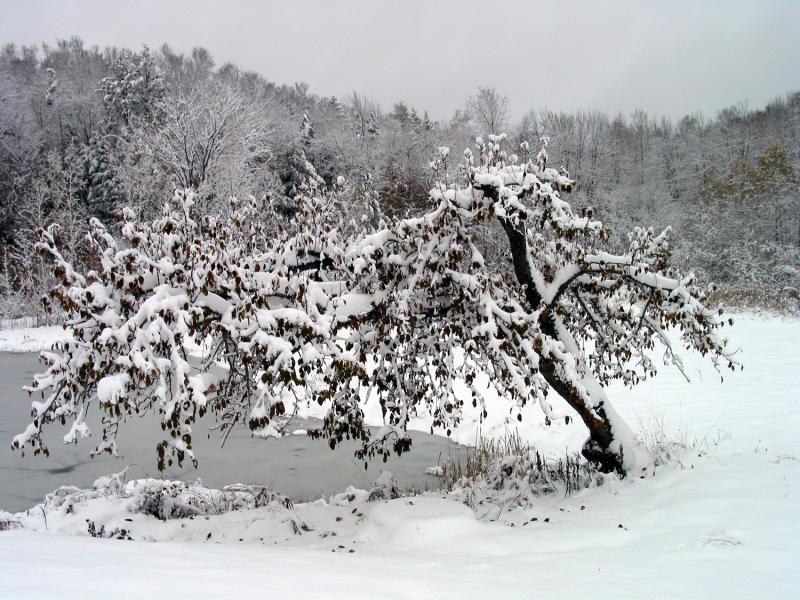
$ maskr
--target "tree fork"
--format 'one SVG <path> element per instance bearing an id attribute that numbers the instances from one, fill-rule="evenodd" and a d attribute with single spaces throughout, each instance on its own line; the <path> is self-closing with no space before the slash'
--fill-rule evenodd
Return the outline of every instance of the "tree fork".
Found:
<path id="1" fill-rule="evenodd" d="M 539 370 L 545 380 L 579 415 L 589 431 L 590 436 L 582 448 L 582 455 L 603 472 L 617 472 L 624 475 L 622 457 L 609 448 L 614 439 L 612 428 L 602 405 L 589 407 L 575 388 L 559 377 L 555 362 L 545 357 L 540 358 Z M 533 309 L 541 304 L 542 299 L 535 287 L 528 260 L 528 247 L 525 235 L 510 219 L 500 219 L 507 237 L 512 257 L 516 279 L 525 289 L 526 300 Z M 552 315 L 545 311 L 541 319 L 542 332 L 555 340 L 560 340 Z M 496 198 L 496 189 L 488 186 L 479 188 L 490 197 Z"/>

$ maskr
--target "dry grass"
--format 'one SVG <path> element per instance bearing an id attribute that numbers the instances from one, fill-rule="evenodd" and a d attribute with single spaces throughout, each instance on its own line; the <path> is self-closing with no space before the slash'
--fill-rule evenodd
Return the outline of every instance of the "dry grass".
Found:
<path id="1" fill-rule="evenodd" d="M 0 532 L 6 531 L 14 529 L 18 529 L 22 528 L 22 524 L 18 521 L 7 519 L 0 519 Z"/>
<path id="2" fill-rule="evenodd" d="M 500 506 L 530 504 L 536 496 L 546 493 L 562 492 L 566 495 L 590 486 L 596 481 L 598 474 L 588 462 L 576 455 L 567 455 L 558 459 L 549 459 L 543 456 L 520 437 L 517 432 L 510 432 L 500 439 L 481 438 L 464 461 L 459 460 L 443 462 L 442 489 L 447 492 L 463 496 L 463 500 L 474 509 L 485 504 Z"/>

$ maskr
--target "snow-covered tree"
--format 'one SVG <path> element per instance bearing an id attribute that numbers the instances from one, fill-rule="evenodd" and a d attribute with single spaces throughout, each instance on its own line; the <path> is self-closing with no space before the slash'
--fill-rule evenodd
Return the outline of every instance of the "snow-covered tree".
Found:
<path id="1" fill-rule="evenodd" d="M 500 148 L 504 136 L 477 139 L 477 156 L 467 149 L 461 164 L 453 164 L 445 147 L 431 165 L 441 181 L 430 193 L 433 208 L 424 215 L 391 222 L 343 219 L 338 191 L 309 187 L 296 196 L 297 212 L 287 221 L 253 200 L 232 203 L 226 215 L 194 218 L 192 192 L 179 192 L 156 221 L 142 222 L 128 209 L 117 239 L 96 219 L 88 239 L 96 255 L 97 269 L 78 273 L 59 251 L 57 226 L 44 231 L 40 250 L 52 257 L 60 283 L 50 296 L 68 315 L 69 340 L 43 356 L 49 368 L 33 381 L 33 422 L 14 441 L 14 447 L 45 451 L 42 429 L 52 422 L 71 423 L 66 443 L 89 435 L 85 414 L 95 404 L 104 414 L 99 451 L 116 452 L 116 431 L 127 418 L 150 411 L 159 412 L 167 436 L 158 446 L 159 462 L 192 459 L 192 424 L 208 410 L 216 414 L 225 430 L 243 423 L 256 435 L 276 435 L 288 400 L 315 402 L 328 408 L 322 427 L 311 435 L 326 438 L 332 447 L 345 437 L 361 440 L 360 457 L 404 452 L 412 445 L 405 428 L 415 415 L 432 415 L 433 427 L 448 433 L 460 424 L 466 402 L 486 414 L 496 396 L 512 400 L 516 416 L 527 403 L 538 401 L 548 419 L 556 418 L 551 403 L 559 395 L 586 424 L 590 435 L 582 453 L 604 471 L 637 472 L 649 461 L 642 447 L 609 402 L 603 387 L 614 379 L 633 385 L 657 371 L 655 352 L 664 353 L 664 361 L 682 367 L 666 330 L 676 327 L 685 346 L 709 355 L 717 366 L 735 366 L 720 332 L 723 322 L 704 305 L 705 294 L 691 275 L 681 277 L 669 267 L 668 232 L 635 229 L 623 254 L 605 251 L 606 232 L 589 209 L 576 215 L 560 195 L 575 185 L 566 173 L 544 166 L 544 150 L 532 154 L 524 143 L 517 158 Z M 480 250 L 479 234 L 489 224 L 504 235 L 506 265 L 489 263 Z M 385 425 L 374 434 L 364 424 L 363 402 L 378 399 Z"/>
<path id="2" fill-rule="evenodd" d="M 690 219 L 686 229 L 687 237 L 692 243 L 682 250 L 703 272 L 715 274 L 719 282 L 725 284 L 729 290 L 759 290 L 761 294 L 783 297 L 785 291 L 795 295 L 800 287 L 800 195 L 798 191 L 799 178 L 789 159 L 788 153 L 781 146 L 771 145 L 751 164 L 745 161 L 736 161 L 729 174 L 721 175 L 712 172 L 706 176 L 695 201 L 689 208 Z"/>
<path id="3" fill-rule="evenodd" d="M 124 125 L 130 125 L 131 121 L 160 122 L 163 108 L 162 104 L 166 94 L 163 78 L 148 48 L 144 47 L 140 53 L 125 51 L 113 61 L 111 68 L 112 74 L 102 79 L 99 84 L 104 106 L 109 117 L 117 119 Z"/>
<path id="4" fill-rule="evenodd" d="M 302 143 L 306 146 L 308 146 L 312 143 L 315 134 L 314 130 L 313 125 L 309 116 L 308 111 L 304 111 L 302 120 L 300 128 L 300 135 Z"/>
<path id="5" fill-rule="evenodd" d="M 466 107 L 467 111 L 480 129 L 488 130 L 492 134 L 497 134 L 504 130 L 508 119 L 508 98 L 499 93 L 494 87 L 479 87 L 478 92 L 467 100 Z"/>
<path id="6" fill-rule="evenodd" d="M 275 140 L 281 138 L 280 130 L 285 126 L 276 106 L 268 103 L 257 103 L 238 88 L 223 85 L 194 89 L 188 93 L 168 97 L 159 104 L 160 119 L 147 121 L 122 144 L 121 152 L 125 164 L 118 170 L 127 196 L 141 206 L 152 209 L 153 195 L 136 198 L 143 182 L 151 182 L 160 189 L 191 188 L 199 192 L 206 210 L 217 210 L 224 207 L 225 199 L 239 189 L 255 192 L 257 181 L 265 166 L 275 158 Z"/>

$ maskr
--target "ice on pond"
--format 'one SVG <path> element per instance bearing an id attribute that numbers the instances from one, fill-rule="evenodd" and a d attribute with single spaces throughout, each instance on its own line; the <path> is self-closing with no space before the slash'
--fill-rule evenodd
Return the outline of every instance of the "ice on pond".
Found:
<path id="1" fill-rule="evenodd" d="M 269 486 L 295 500 L 310 500 L 342 491 L 349 485 L 368 489 L 383 468 L 392 471 L 401 488 L 436 489 L 440 484 L 439 478 L 425 472 L 428 467 L 451 457 L 464 456 L 466 449 L 444 438 L 416 432 L 410 434 L 413 440 L 412 451 L 400 457 L 392 456 L 386 464 L 375 459 L 366 471 L 362 462 L 354 458 L 355 442 L 343 442 L 336 451 L 330 451 L 325 442 L 309 438 L 305 433 L 318 425 L 312 421 L 299 419 L 293 422 L 292 434 L 279 439 L 252 438 L 245 427 L 237 427 L 227 439 L 224 448 L 220 449 L 220 436 L 217 432 L 206 433 L 206 427 L 214 423 L 213 418 L 207 418 L 194 428 L 193 447 L 199 462 L 197 470 L 185 462 L 182 469 L 174 465 L 161 474 L 157 470 L 156 445 L 161 439 L 162 432 L 157 416 L 131 419 L 119 433 L 120 459 L 105 455 L 91 459 L 90 453 L 96 443 L 93 437 L 76 445 L 64 445 L 61 439 L 66 431 L 53 425 L 44 437 L 51 451 L 50 457 L 24 455 L 9 448 L 11 437 L 25 429 L 30 420 L 30 399 L 22 389 L 42 367 L 35 354 L 0 354 L 0 436 L 6 440 L 5 449 L 0 451 L 0 508 L 13 512 L 27 509 L 41 501 L 47 493 L 62 485 L 90 486 L 97 477 L 120 471 L 128 465 L 127 478 L 161 477 L 186 481 L 201 478 L 205 485 L 216 488 L 235 483 L 249 483 Z M 94 432 L 99 416 L 96 410 L 86 419 Z"/>

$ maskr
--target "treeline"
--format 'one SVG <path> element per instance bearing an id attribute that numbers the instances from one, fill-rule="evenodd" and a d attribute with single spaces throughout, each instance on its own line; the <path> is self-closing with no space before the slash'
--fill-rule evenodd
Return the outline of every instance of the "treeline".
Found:
<path id="1" fill-rule="evenodd" d="M 454 160 L 482 134 L 506 132 L 515 143 L 549 137 L 549 166 L 564 166 L 579 183 L 571 202 L 591 206 L 617 231 L 627 231 L 638 225 L 673 226 L 674 248 L 680 263 L 723 285 L 730 293 L 751 294 L 754 290 L 774 303 L 788 303 L 800 284 L 800 196 L 798 186 L 800 151 L 800 92 L 776 100 L 758 111 L 739 106 L 726 109 L 710 120 L 694 114 L 675 122 L 638 111 L 629 116 L 584 112 L 530 111 L 515 123 L 508 118 L 507 99 L 495 89 L 481 87 L 448 122 L 435 122 L 424 112 L 399 101 L 389 112 L 358 93 L 343 99 L 313 95 L 306 84 L 279 85 L 229 63 L 217 66 L 207 50 L 198 47 L 186 56 L 163 46 L 158 51 L 87 47 L 78 38 L 39 48 L 5 45 L 0 54 L 0 315 L 6 318 L 39 313 L 39 296 L 50 284 L 48 267 L 33 251 L 36 230 L 55 221 L 61 225 L 62 245 L 73 261 L 90 260 L 80 242 L 91 216 L 113 225 L 122 206 L 131 206 L 145 217 L 155 214 L 177 186 L 196 189 L 200 212 L 226 211 L 228 196 L 252 196 L 290 211 L 295 190 L 308 182 L 330 185 L 340 177 L 352 207 L 388 220 L 424 208 L 433 178 L 429 163 L 438 146 L 450 146 Z"/>

